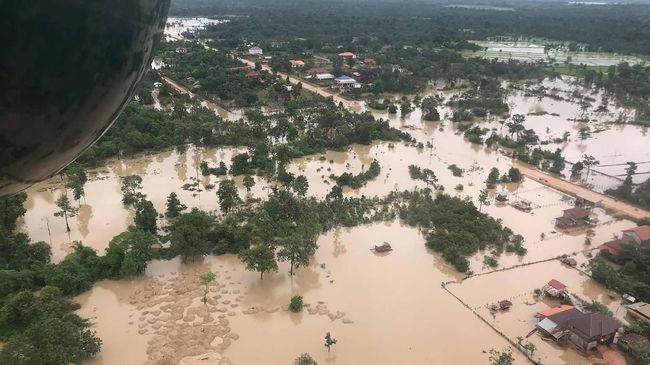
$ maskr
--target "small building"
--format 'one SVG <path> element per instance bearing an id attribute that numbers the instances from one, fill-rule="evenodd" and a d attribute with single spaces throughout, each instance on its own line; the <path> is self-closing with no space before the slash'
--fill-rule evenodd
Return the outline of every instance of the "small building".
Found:
<path id="1" fill-rule="evenodd" d="M 293 91 L 293 86 L 291 85 L 284 85 L 284 87 L 285 91 L 289 92 Z"/>
<path id="2" fill-rule="evenodd" d="M 574 267 L 578 266 L 578 261 L 572 257 L 564 257 L 564 258 L 560 260 L 560 262 L 568 266 Z"/>
<path id="3" fill-rule="evenodd" d="M 292 68 L 302 68 L 305 66 L 305 62 L 301 60 L 289 60 L 290 63 Z"/>
<path id="4" fill-rule="evenodd" d="M 575 202 L 575 207 L 583 208 L 588 209 L 593 209 L 593 208 L 602 206 L 602 200 L 593 200 L 580 195 L 577 195 Z"/>
<path id="5" fill-rule="evenodd" d="M 571 208 L 563 211 L 563 216 L 556 218 L 556 226 L 563 229 L 568 228 L 579 227 L 588 225 L 592 225 L 596 222 L 591 218 L 591 211 L 583 208 Z"/>
<path id="6" fill-rule="evenodd" d="M 650 304 L 643 302 L 638 302 L 636 303 L 627 305 L 626 307 L 628 316 L 637 319 L 645 321 L 650 323 Z"/>
<path id="7" fill-rule="evenodd" d="M 355 85 L 353 84 L 357 84 L 357 81 L 351 77 L 344 75 L 341 76 L 335 79 L 335 85 L 338 87 L 351 87 Z"/>
<path id="8" fill-rule="evenodd" d="M 255 78 L 259 77 L 260 73 L 257 71 L 252 71 L 248 72 L 245 76 L 248 78 Z"/>
<path id="9" fill-rule="evenodd" d="M 547 294 L 553 297 L 559 298 L 564 297 L 567 293 L 567 286 L 555 279 L 551 279 L 543 288 L 543 291 Z"/>
<path id="10" fill-rule="evenodd" d="M 504 190 L 505 191 L 501 191 L 497 192 L 496 197 L 495 199 L 500 202 L 504 202 L 508 201 L 508 192 Z"/>
<path id="11" fill-rule="evenodd" d="M 176 46 L 175 52 L 178 53 L 183 53 L 183 54 L 188 52 L 189 49 L 187 47 L 179 46 L 177 48 Z"/>
<path id="12" fill-rule="evenodd" d="M 367 66 L 376 66 L 377 64 L 376 60 L 375 60 L 371 58 L 366 58 L 363 60 L 363 64 Z"/>
<path id="13" fill-rule="evenodd" d="M 263 51 L 260 47 L 256 46 L 252 46 L 254 47 L 249 48 L 248 53 L 249 55 L 254 56 L 259 56 L 263 55 Z"/>
<path id="14" fill-rule="evenodd" d="M 329 73 L 322 73 L 324 74 L 319 74 L 315 75 L 316 80 L 320 81 L 329 80 L 335 79 L 335 76 Z"/>
<path id="15" fill-rule="evenodd" d="M 351 74 L 355 77 L 361 77 L 361 74 L 358 72 L 354 72 Z"/>
<path id="16" fill-rule="evenodd" d="M 390 244 L 386 242 L 383 242 L 379 245 L 375 245 L 374 248 L 375 252 L 385 252 L 392 251 L 392 248 Z"/>
<path id="17" fill-rule="evenodd" d="M 530 201 L 521 199 L 522 200 L 518 200 L 513 203 L 510 205 L 517 209 L 525 212 L 529 212 L 532 211 L 532 204 Z"/>
<path id="18" fill-rule="evenodd" d="M 319 74 L 327 74 L 331 71 L 330 70 L 325 68 L 319 67 L 315 67 L 313 68 L 309 68 L 309 69 L 305 71 L 305 75 L 309 76 L 313 76 Z"/>
<path id="19" fill-rule="evenodd" d="M 345 59 L 350 58 L 354 59 L 357 56 L 353 53 L 348 51 L 347 52 L 343 52 L 338 54 L 338 56 Z"/>

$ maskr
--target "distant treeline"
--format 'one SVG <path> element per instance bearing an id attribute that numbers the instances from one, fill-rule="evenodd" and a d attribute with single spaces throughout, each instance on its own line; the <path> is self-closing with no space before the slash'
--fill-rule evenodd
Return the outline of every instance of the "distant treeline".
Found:
<path id="1" fill-rule="evenodd" d="M 296 41 L 296 37 L 305 38 L 317 50 L 317 43 L 329 43 L 349 49 L 370 40 L 385 44 L 400 44 L 423 45 L 427 44 L 450 45 L 470 39 L 484 39 L 495 36 L 540 37 L 562 41 L 590 44 L 589 50 L 629 52 L 650 54 L 650 5 L 638 4 L 590 6 L 584 5 L 568 5 L 564 3 L 537 3 L 493 4 L 513 11 L 448 7 L 445 3 L 402 2 L 318 1 L 271 1 L 263 0 L 227 1 L 188 0 L 174 2 L 171 11 L 171 16 L 192 15 L 230 16 L 231 23 L 219 26 L 226 32 L 246 40 L 279 40 Z"/>

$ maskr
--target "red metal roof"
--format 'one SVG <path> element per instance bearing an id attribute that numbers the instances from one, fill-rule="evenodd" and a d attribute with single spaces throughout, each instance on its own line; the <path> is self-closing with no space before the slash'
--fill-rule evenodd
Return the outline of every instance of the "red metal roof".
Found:
<path id="1" fill-rule="evenodd" d="M 557 290 L 562 290 L 566 288 L 566 285 L 562 284 L 562 283 L 555 279 L 551 279 L 548 283 L 548 285 Z"/>
<path id="2" fill-rule="evenodd" d="M 311 68 L 305 71 L 305 74 L 312 75 L 319 74 L 323 74 L 331 72 L 328 69 L 319 67 L 315 67 L 317 68 Z"/>
<path id="3" fill-rule="evenodd" d="M 650 226 L 648 225 L 643 225 L 645 226 L 641 226 L 631 229 L 623 231 L 626 232 L 634 232 L 641 240 L 642 241 L 646 241 L 650 240 Z"/>
<path id="4" fill-rule="evenodd" d="M 349 52 L 345 52 L 339 53 L 340 58 L 341 57 L 350 57 L 354 56 L 354 53 L 347 51 Z"/>
<path id="5" fill-rule="evenodd" d="M 589 217 L 591 213 L 589 210 L 582 208 L 572 208 L 570 209 L 564 210 L 564 214 L 566 215 L 568 214 L 577 219 L 581 219 Z"/>
<path id="6" fill-rule="evenodd" d="M 628 240 L 622 239 L 617 239 L 610 241 L 606 242 L 599 246 L 600 251 L 607 251 L 612 255 L 617 257 L 620 253 L 621 249 L 624 244 L 629 244 Z"/>

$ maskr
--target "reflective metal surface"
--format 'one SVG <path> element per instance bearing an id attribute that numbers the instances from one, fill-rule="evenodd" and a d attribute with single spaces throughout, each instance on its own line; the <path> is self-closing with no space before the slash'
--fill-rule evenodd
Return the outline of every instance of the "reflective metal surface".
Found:
<path id="1" fill-rule="evenodd" d="M 101 136 L 113 122 L 131 96 L 137 83 L 150 64 L 154 46 L 162 35 L 169 6 L 171 0 L 0 0 L 0 34 L 3 39 L 0 57 L 0 196 L 16 192 L 53 175 L 75 158 Z"/>

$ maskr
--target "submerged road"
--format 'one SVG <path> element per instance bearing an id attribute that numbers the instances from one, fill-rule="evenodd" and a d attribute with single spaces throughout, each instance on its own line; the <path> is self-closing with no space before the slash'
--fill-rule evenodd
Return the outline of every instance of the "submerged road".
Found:
<path id="1" fill-rule="evenodd" d="M 637 220 L 643 218 L 650 217 L 650 212 L 619 200 L 607 195 L 595 192 L 585 187 L 578 185 L 572 183 L 539 170 L 530 165 L 520 161 L 514 160 L 512 165 L 519 169 L 522 173 L 525 176 L 557 190 L 576 196 L 578 195 L 592 201 L 601 201 L 604 208 L 613 210 L 620 214 Z"/>

